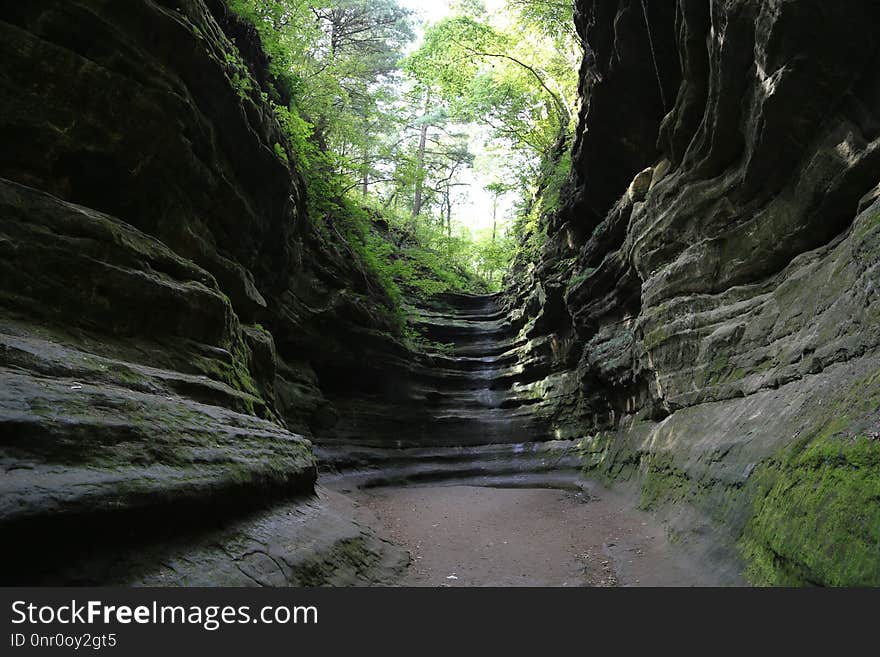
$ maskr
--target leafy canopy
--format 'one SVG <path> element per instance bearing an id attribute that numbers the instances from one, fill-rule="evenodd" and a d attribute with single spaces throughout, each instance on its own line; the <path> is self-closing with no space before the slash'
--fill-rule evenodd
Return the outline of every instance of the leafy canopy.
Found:
<path id="1" fill-rule="evenodd" d="M 228 0 L 230 7 L 257 27 L 270 60 L 273 85 L 264 91 L 287 135 L 288 144 L 275 144 L 279 160 L 299 169 L 307 183 L 310 212 L 317 225 L 338 224 L 356 252 L 376 271 L 393 297 L 405 291 L 427 295 L 445 289 L 473 290 L 498 287 L 519 243 L 537 230 L 535 220 L 536 194 L 546 187 L 571 130 L 580 47 L 573 29 L 571 3 L 566 0 L 510 0 L 500 13 L 490 16 L 481 0 L 457 0 L 450 16 L 423 28 L 418 47 L 413 47 L 420 29 L 410 11 L 394 0 Z M 492 228 L 473 232 L 457 213 L 475 176 L 492 182 L 483 186 L 492 200 Z M 507 198 L 519 199 L 520 219 L 512 223 Z M 239 77 L 243 97 L 252 92 L 247 75 Z"/>

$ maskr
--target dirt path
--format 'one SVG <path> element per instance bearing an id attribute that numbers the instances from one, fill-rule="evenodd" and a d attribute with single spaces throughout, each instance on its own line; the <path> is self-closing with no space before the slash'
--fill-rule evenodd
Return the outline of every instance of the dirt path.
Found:
<path id="1" fill-rule="evenodd" d="M 410 550 L 413 562 L 401 581 L 401 585 L 432 586 L 686 586 L 715 584 L 709 574 L 700 572 L 669 541 L 661 525 L 648 514 L 634 509 L 629 501 L 609 491 L 597 490 L 590 494 L 544 489 L 501 489 L 464 486 L 433 486 L 373 489 L 356 494 L 359 502 L 379 517 L 379 532 Z"/>

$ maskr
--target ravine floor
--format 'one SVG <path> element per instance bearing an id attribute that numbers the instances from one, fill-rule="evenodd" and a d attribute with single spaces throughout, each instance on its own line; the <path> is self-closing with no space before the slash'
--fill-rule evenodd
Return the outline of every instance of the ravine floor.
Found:
<path id="1" fill-rule="evenodd" d="M 355 494 L 365 511 L 378 517 L 377 532 L 410 551 L 411 564 L 397 584 L 407 586 L 701 586 L 718 584 L 710 573 L 686 556 L 686 552 L 670 542 L 662 525 L 648 513 L 633 508 L 632 503 L 621 494 L 597 488 L 592 493 L 547 489 L 508 489 L 450 485 L 368 489 Z"/>

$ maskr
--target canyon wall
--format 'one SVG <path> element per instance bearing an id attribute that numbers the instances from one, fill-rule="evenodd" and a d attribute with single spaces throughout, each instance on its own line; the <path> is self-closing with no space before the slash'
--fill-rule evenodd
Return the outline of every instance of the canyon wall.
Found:
<path id="1" fill-rule="evenodd" d="M 474 402 L 472 392 L 498 371 L 502 387 L 510 385 L 509 357 L 497 366 L 465 348 L 461 357 L 435 349 L 413 349 L 389 295 L 349 241 L 351 217 L 316 213 L 271 105 L 288 103 L 282 82 L 273 78 L 256 30 L 233 15 L 222 0 L 49 0 L 28 3 L 0 0 L 0 339 L 0 461 L 0 528 L 17 538 L 0 570 L 3 583 L 73 582 L 212 583 L 347 583 L 379 580 L 400 565 L 402 555 L 314 495 L 318 456 L 329 470 L 368 468 L 386 480 L 407 481 L 432 462 L 422 451 L 402 457 L 410 471 L 388 472 L 400 447 L 456 447 L 520 441 L 535 433 L 531 414 L 501 389 Z M 450 314 L 453 305 L 485 302 L 443 295 L 410 310 L 428 345 L 460 339 L 492 350 L 485 340 L 507 347 L 511 331 L 497 308 L 486 326 Z M 473 467 L 485 454 L 468 452 L 454 472 Z M 52 557 L 58 535 L 68 543 L 65 560 Z"/>
<path id="2" fill-rule="evenodd" d="M 513 318 L 547 376 L 532 385 L 537 397 L 558 399 L 542 410 L 558 436 L 579 440 L 584 467 L 591 474 L 638 487 L 642 505 L 664 514 L 683 541 L 713 533 L 717 540 L 706 550 L 719 565 L 741 562 L 756 583 L 880 584 L 880 294 L 880 48 L 874 36 L 880 24 L 880 6 L 866 0 L 835 6 L 825 2 L 578 0 L 575 22 L 587 48 L 581 73 L 582 104 L 574 147 L 572 176 L 563 207 L 547 220 L 549 236 L 539 263 L 518 262 L 509 303 Z"/>
<path id="3" fill-rule="evenodd" d="M 0 331 L 0 457 L 3 463 L 0 523 L 15 555 L 2 564 L 4 583 L 137 581 L 216 583 L 371 581 L 370 565 L 390 558 L 381 542 L 313 497 L 317 465 L 309 439 L 316 433 L 346 432 L 344 404 L 364 404 L 360 389 L 381 395 L 399 361 L 404 370 L 409 359 L 388 297 L 339 234 L 339 217 L 324 217 L 320 224 L 309 217 L 303 188 L 268 100 L 285 103 L 253 28 L 235 19 L 222 2 L 197 0 L 108 2 L 98 0 L 29 2 L 0 1 Z M 77 567 L 79 557 L 120 553 L 120 545 L 155 548 L 132 565 L 115 556 Z M 181 537 L 199 548 L 156 575 L 156 562 L 171 563 Z M 293 497 L 306 501 L 263 517 L 265 508 Z M 64 536 L 66 555 L 57 557 L 57 536 Z M 291 513 L 303 527 L 290 536 Z M 270 548 L 284 552 L 269 561 Z"/>

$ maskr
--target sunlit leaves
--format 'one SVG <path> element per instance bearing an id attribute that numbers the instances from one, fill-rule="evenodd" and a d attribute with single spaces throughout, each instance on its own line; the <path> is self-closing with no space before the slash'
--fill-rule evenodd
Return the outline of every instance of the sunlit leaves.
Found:
<path id="1" fill-rule="evenodd" d="M 526 152 L 526 166 L 520 173 L 521 180 L 532 177 L 539 160 L 549 153 L 570 128 L 576 85 L 571 39 L 553 33 L 552 22 L 558 20 L 563 12 L 561 5 L 549 7 L 532 2 L 519 2 L 517 6 L 519 11 L 508 17 L 509 29 L 501 29 L 487 20 L 485 15 L 466 12 L 445 19 L 427 29 L 422 46 L 406 60 L 405 66 L 408 72 L 441 98 L 461 120 L 482 122 L 490 126 L 494 137 L 505 142 L 511 151 Z M 567 43 L 568 50 L 559 50 L 562 43 Z"/>
<path id="2" fill-rule="evenodd" d="M 558 157 L 560 143 L 570 130 L 575 98 L 579 45 L 572 27 L 571 0 L 508 0 L 507 9 L 492 17 L 481 0 L 455 0 L 450 16 L 426 28 L 418 48 L 404 57 L 413 39 L 412 16 L 394 0 L 228 0 L 231 7 L 256 25 L 269 57 L 274 87 L 264 90 L 288 136 L 293 165 L 304 174 L 313 214 L 330 217 L 356 197 L 359 204 L 370 204 L 401 223 L 400 229 L 415 235 L 408 264 L 397 263 L 385 279 L 419 280 L 423 292 L 431 281 L 446 280 L 453 289 L 462 284 L 461 267 L 496 282 L 514 250 L 514 237 L 506 234 L 499 219 L 495 230 L 474 236 L 452 221 L 468 169 L 475 166 L 496 176 L 501 187 L 490 194 L 521 197 L 523 206 L 538 207 L 530 200 L 549 157 Z M 368 238 L 360 242 L 374 269 L 389 256 Z M 479 133 L 472 125 L 486 126 Z"/>

